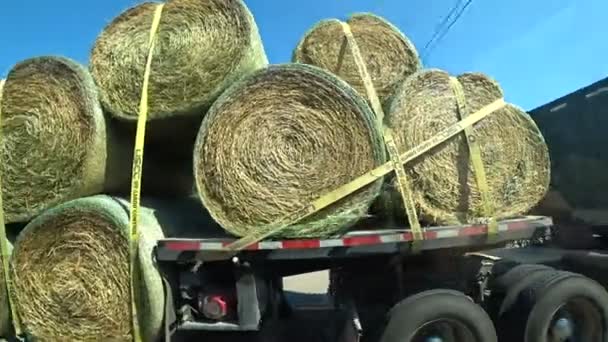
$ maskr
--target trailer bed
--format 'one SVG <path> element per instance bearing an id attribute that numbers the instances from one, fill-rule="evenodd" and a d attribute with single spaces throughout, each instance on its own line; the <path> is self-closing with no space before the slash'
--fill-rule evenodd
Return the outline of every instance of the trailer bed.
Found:
<path id="1" fill-rule="evenodd" d="M 411 253 L 427 250 L 466 247 L 481 247 L 519 240 L 527 240 L 546 237 L 553 223 L 551 218 L 542 216 L 525 216 L 498 221 L 498 234 L 491 240 L 487 237 L 488 226 L 484 224 L 430 227 L 424 228 L 424 239 L 415 246 L 411 230 L 407 228 L 397 228 L 383 229 L 379 225 L 377 230 L 368 225 L 369 229 L 352 231 L 338 238 L 320 239 L 267 240 L 256 243 L 239 252 L 263 254 L 265 258 L 276 260 L 333 258 L 363 256 L 372 254 Z M 232 255 L 223 249 L 236 239 L 228 237 L 218 238 L 174 238 L 160 240 L 157 245 L 156 256 L 158 261 L 193 260 L 208 260 L 229 259 Z"/>

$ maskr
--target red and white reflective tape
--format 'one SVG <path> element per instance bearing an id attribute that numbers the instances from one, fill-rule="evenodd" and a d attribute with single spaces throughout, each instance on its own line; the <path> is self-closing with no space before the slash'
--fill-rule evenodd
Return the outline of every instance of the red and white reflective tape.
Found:
<path id="1" fill-rule="evenodd" d="M 381 230 L 377 231 L 369 230 L 364 232 L 355 232 L 338 239 L 302 239 L 258 242 L 249 246 L 245 250 L 314 249 L 322 248 L 366 246 L 390 243 L 410 242 L 414 240 L 411 232 L 407 230 Z M 487 235 L 488 225 L 479 225 L 436 227 L 432 227 L 424 229 L 425 240 L 467 237 Z M 208 241 L 196 239 L 166 239 L 162 246 L 168 250 L 181 252 L 190 251 L 219 251 L 232 242 L 231 240 L 221 241 Z M 539 217 L 535 216 L 503 221 L 499 222 L 499 233 L 513 232 L 518 230 L 533 229 L 551 226 L 553 221 L 547 217 Z"/>

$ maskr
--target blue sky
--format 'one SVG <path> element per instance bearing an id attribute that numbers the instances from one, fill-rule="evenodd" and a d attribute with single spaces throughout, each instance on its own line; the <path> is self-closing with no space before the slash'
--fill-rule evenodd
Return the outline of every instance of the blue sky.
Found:
<path id="1" fill-rule="evenodd" d="M 472 0 L 460 18 L 434 48 L 425 53 L 424 66 L 441 68 L 455 74 L 467 71 L 482 71 L 496 78 L 504 88 L 507 99 L 529 110 L 588 84 L 608 76 L 608 31 L 605 27 L 605 15 L 608 11 L 608 0 Z M 13 64 L 28 57 L 47 54 L 65 55 L 86 64 L 89 52 L 96 37 L 104 26 L 123 10 L 139 2 L 134 0 L 91 1 L 71 0 L 29 0 L 11 1 L 5 0 L 0 11 L 0 77 L 4 78 Z M 456 4 L 464 0 L 245 0 L 256 18 L 270 61 L 276 63 L 289 61 L 292 51 L 302 34 L 317 21 L 326 18 L 345 18 L 353 12 L 370 11 L 385 17 L 401 29 L 414 43 L 421 53 L 440 22 Z"/>

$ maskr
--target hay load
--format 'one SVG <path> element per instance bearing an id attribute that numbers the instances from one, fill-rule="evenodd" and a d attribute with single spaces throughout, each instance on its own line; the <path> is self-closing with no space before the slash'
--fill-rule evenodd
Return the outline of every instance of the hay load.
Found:
<path id="1" fill-rule="evenodd" d="M 382 139 L 375 127 L 373 116 L 365 101 L 349 85 L 319 68 L 302 64 L 285 64 L 272 66 L 257 72 L 233 86 L 218 99 L 205 118 L 198 135 L 194 155 L 194 172 L 198 192 L 205 206 L 217 222 L 230 233 L 240 236 L 250 233 L 299 209 L 319 196 L 344 184 L 365 173 L 386 160 Z M 370 204 L 379 192 L 381 180 L 278 234 L 283 237 L 329 236 L 352 224 L 365 215 Z"/>
<path id="2" fill-rule="evenodd" d="M 37 57 L 20 62 L 10 70 L 4 86 L 1 106 L 3 138 L 2 143 L 2 170 L 4 208 L 7 222 L 27 221 L 42 211 L 67 200 L 100 192 L 105 188 L 112 188 L 114 182 L 122 182 L 118 174 L 106 178 L 109 151 L 115 147 L 107 132 L 103 114 L 99 105 L 93 80 L 86 69 L 72 60 L 60 57 Z M 117 162 L 122 158 L 116 156 Z"/>
<path id="3" fill-rule="evenodd" d="M 223 90 L 242 76 L 266 65 L 267 60 L 254 19 L 245 4 L 240 0 L 170 0 L 165 3 L 160 22 L 151 70 L 150 83 L 149 119 L 153 120 L 190 114 L 200 119 L 204 112 Z M 133 120 L 137 118 L 141 89 L 148 50 L 149 33 L 156 4 L 147 2 L 129 9 L 113 20 L 104 30 L 96 41 L 90 57 L 91 72 L 100 90 L 100 96 L 103 107 L 120 119 Z"/>
<path id="4" fill-rule="evenodd" d="M 355 14 L 347 21 L 360 48 L 363 57 L 381 102 L 386 103 L 401 82 L 407 77 L 421 68 L 421 64 L 416 49 L 409 39 L 394 26 L 382 18 L 375 15 L 367 14 Z M 343 30 L 339 21 L 335 19 L 322 20 L 308 32 L 302 39 L 295 50 L 293 56 L 293 61 L 314 65 L 335 73 L 356 89 L 362 96 L 367 97 L 365 89 L 352 55 L 347 47 L 341 66 L 339 66 L 339 57 L 344 38 Z"/>
<path id="5" fill-rule="evenodd" d="M 131 341 L 132 330 L 130 314 L 130 301 L 128 265 L 128 202 L 102 195 L 69 201 L 43 213 L 26 226 L 15 242 L 12 263 L 16 306 L 28 334 L 41 341 L 88 341 L 92 340 Z M 144 340 L 153 341 L 157 338 L 162 324 L 164 299 L 162 282 L 152 260 L 152 249 L 158 239 L 163 238 L 163 233 L 153 209 L 142 207 L 140 226 L 139 265 L 142 288 L 138 311 Z"/>
<path id="6" fill-rule="evenodd" d="M 4 273 L 2 260 L 2 256 L 0 253 L 0 338 L 9 336 L 11 331 L 10 314 L 8 296 L 6 285 L 4 277 Z M 12 251 L 12 245 L 9 241 L 9 253 L 13 252 Z"/>
<path id="7" fill-rule="evenodd" d="M 0 253 L 0 337 L 7 337 L 10 332 L 10 317 L 9 306 L 6 289 L 6 285 L 4 279 L 2 259 L 3 257 L 2 253 Z M 0 79 L 0 105 L 1 107 L 2 95 L 2 91 L 5 81 L 4 79 Z M 12 251 L 12 244 L 9 244 L 9 255 Z"/>
<path id="8" fill-rule="evenodd" d="M 490 193 L 489 197 L 497 219 L 526 213 L 543 198 L 549 186 L 550 170 L 548 151 L 543 138 L 534 122 L 523 110 L 510 104 L 474 125 L 473 134 L 480 147 Z M 461 134 L 411 163 L 408 167 L 414 198 L 424 219 L 434 224 L 454 224 L 474 221 L 484 216 L 479 190 L 476 183 L 465 137 Z M 455 98 L 448 73 L 438 70 L 427 70 L 419 72 L 407 79 L 394 98 L 386 117 L 388 126 L 394 129 L 397 146 L 403 151 L 413 148 L 459 120 Z M 502 97 L 502 91 L 497 83 L 483 74 L 467 73 L 457 76 L 464 90 L 468 112 L 472 113 Z"/>

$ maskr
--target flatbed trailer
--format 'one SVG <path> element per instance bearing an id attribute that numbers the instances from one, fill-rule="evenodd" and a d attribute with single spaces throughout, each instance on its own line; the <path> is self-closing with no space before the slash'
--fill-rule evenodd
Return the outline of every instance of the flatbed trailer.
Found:
<path id="1" fill-rule="evenodd" d="M 424 228 L 424 241 L 414 242 L 410 229 L 378 225 L 371 221 L 364 222 L 356 229 L 338 238 L 267 241 L 258 242 L 239 252 L 228 253 L 224 248 L 235 240 L 228 238 L 172 238 L 159 241 L 154 252 L 166 286 L 166 310 L 165 341 L 180 341 L 183 334 L 214 337 L 211 341 L 224 341 L 216 336 L 241 336 L 244 341 L 297 341 L 305 334 L 315 334 L 302 340 L 340 342 L 369 341 L 395 342 L 400 341 L 481 341 L 608 341 L 608 293 L 599 283 L 589 278 L 594 272 L 577 273 L 567 264 L 572 262 L 575 251 L 555 246 L 552 241 L 556 231 L 551 217 L 526 216 L 498 221 L 498 233 L 491 238 L 486 224 Z M 282 278 L 319 270 L 330 270 L 330 286 L 326 293 L 307 295 L 289 293 L 283 289 Z M 534 309 L 550 300 L 543 294 L 562 293 L 559 286 L 571 288 L 573 283 L 577 286 L 554 309 L 538 314 Z M 573 306 L 574 315 L 561 308 L 580 296 L 589 298 Z M 278 329 L 291 321 L 301 319 L 297 328 Z M 595 308 L 596 315 L 580 313 L 584 306 Z M 308 322 L 302 312 L 314 312 Z M 532 252 L 538 260 L 529 257 Z"/>

